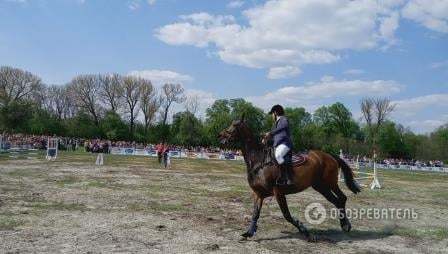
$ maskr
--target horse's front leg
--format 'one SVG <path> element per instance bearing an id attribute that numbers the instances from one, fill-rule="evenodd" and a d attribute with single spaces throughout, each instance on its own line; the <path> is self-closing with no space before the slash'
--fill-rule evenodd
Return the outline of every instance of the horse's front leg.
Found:
<path id="1" fill-rule="evenodd" d="M 253 237 L 255 234 L 257 230 L 257 222 L 259 218 L 263 202 L 263 199 L 257 196 L 256 197 L 254 201 L 254 208 L 251 222 L 247 232 L 243 233 L 241 236 L 246 238 L 249 237 Z"/>
<path id="2" fill-rule="evenodd" d="M 306 237 L 308 241 L 313 241 L 314 239 L 302 222 L 301 222 L 297 219 L 292 217 L 290 213 L 285 195 L 281 193 L 278 189 L 274 189 L 274 194 L 275 196 L 282 213 L 285 219 L 292 224 Z"/>

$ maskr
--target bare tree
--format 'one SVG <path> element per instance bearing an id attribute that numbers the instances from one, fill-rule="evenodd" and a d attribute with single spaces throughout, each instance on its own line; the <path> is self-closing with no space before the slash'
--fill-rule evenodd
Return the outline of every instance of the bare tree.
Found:
<path id="1" fill-rule="evenodd" d="M 71 96 L 75 99 L 76 105 L 80 108 L 85 110 L 90 113 L 93 118 L 96 125 L 98 126 L 100 117 L 101 107 L 97 96 L 99 89 L 99 75 L 79 75 L 72 80 L 70 84 L 70 92 Z"/>
<path id="2" fill-rule="evenodd" d="M 184 104 L 186 110 L 194 115 L 198 112 L 199 106 L 199 96 L 197 95 L 191 95 L 186 97 Z"/>
<path id="3" fill-rule="evenodd" d="M 47 107 L 50 111 L 54 113 L 58 119 L 62 119 L 65 115 L 67 104 L 67 99 L 65 89 L 67 88 L 64 86 L 57 85 L 53 85 L 49 87 L 48 88 L 48 93 L 47 91 L 48 96 L 47 100 L 48 102 Z"/>
<path id="4" fill-rule="evenodd" d="M 34 102 L 35 105 L 48 111 L 53 112 L 53 111 L 50 98 L 50 89 L 47 85 L 43 84 L 42 83 L 33 93 L 33 94 L 30 99 Z"/>
<path id="5" fill-rule="evenodd" d="M 130 125 L 130 131 L 133 136 L 134 130 L 135 121 L 138 115 L 138 109 L 137 105 L 141 96 L 141 88 L 143 83 L 147 82 L 146 80 L 139 78 L 131 76 L 123 77 L 123 97 L 125 101 L 127 107 L 126 111 L 129 115 Z"/>
<path id="6" fill-rule="evenodd" d="M 150 81 L 145 81 L 147 82 L 142 83 L 141 92 L 140 107 L 143 113 L 144 117 L 145 130 L 147 131 L 149 126 L 154 119 L 156 114 L 156 113 L 160 107 L 160 105 L 161 101 L 154 88 Z"/>
<path id="7" fill-rule="evenodd" d="M 69 84 L 66 84 L 64 87 L 64 97 L 63 95 L 65 106 L 64 117 L 65 119 L 72 118 L 78 113 L 78 107 L 76 102 L 76 98 L 72 95 L 73 91 L 70 88 Z"/>
<path id="8" fill-rule="evenodd" d="M 363 98 L 361 101 L 361 111 L 363 115 L 367 125 L 370 128 L 372 125 L 372 123 L 374 112 L 373 113 L 374 107 L 374 100 L 371 98 Z"/>
<path id="9" fill-rule="evenodd" d="M 367 125 L 368 129 L 369 137 L 375 147 L 376 143 L 376 139 L 379 131 L 384 123 L 395 108 L 395 105 L 391 103 L 390 99 L 386 98 L 365 98 L 361 100 L 361 110 Z"/>
<path id="10" fill-rule="evenodd" d="M 108 109 L 116 113 L 118 111 L 124 92 L 122 83 L 124 79 L 120 75 L 115 73 L 116 74 L 110 74 L 100 75 L 100 90 L 99 94 L 102 102 L 107 105 Z"/>
<path id="11" fill-rule="evenodd" d="M 162 121 L 163 125 L 165 125 L 167 121 L 169 110 L 173 102 L 177 103 L 181 103 L 184 102 L 185 98 L 183 94 L 184 94 L 184 88 L 179 84 L 166 84 L 163 86 L 162 93 L 162 108 L 163 110 L 162 115 L 163 119 Z"/>
<path id="12" fill-rule="evenodd" d="M 37 89 L 41 87 L 41 82 L 40 78 L 36 76 L 31 73 L 20 69 L 4 66 L 0 68 L 0 105 L 6 105 L 11 102 L 20 100 L 25 99 L 29 99 L 33 96 Z"/>
<path id="13" fill-rule="evenodd" d="M 374 100 L 375 111 L 376 117 L 376 122 L 377 128 L 381 127 L 381 126 L 385 121 L 390 114 L 391 113 L 392 113 L 395 108 L 396 105 L 391 103 L 390 99 L 386 98 L 378 98 Z"/>

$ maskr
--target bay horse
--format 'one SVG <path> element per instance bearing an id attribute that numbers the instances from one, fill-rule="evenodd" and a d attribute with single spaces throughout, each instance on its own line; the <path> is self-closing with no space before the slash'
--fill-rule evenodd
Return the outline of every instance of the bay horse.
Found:
<path id="1" fill-rule="evenodd" d="M 252 132 L 243 119 L 233 121 L 231 125 L 220 133 L 218 137 L 221 144 L 224 145 L 238 142 L 246 164 L 247 170 L 247 179 L 250 187 L 253 191 L 255 195 L 254 204 L 254 208 L 250 225 L 247 231 L 241 235 L 246 239 L 254 236 L 257 230 L 257 224 L 264 199 L 271 196 L 275 197 L 278 204 L 285 219 L 292 224 L 306 237 L 308 241 L 313 241 L 314 239 L 303 224 L 297 219 L 292 217 L 287 204 L 286 195 L 302 192 L 310 186 L 321 194 L 339 210 L 340 225 L 343 231 L 348 232 L 351 230 L 351 224 L 346 215 L 345 206 L 347 199 L 346 195 L 342 192 L 338 185 L 339 167 L 344 175 L 345 183 L 350 190 L 355 194 L 361 191 L 359 186 L 354 179 L 352 169 L 338 156 L 319 151 L 310 151 L 307 156 L 307 160 L 303 165 L 293 167 L 292 178 L 292 185 L 278 187 L 275 180 L 279 177 L 280 170 L 276 162 L 272 163 L 266 163 L 266 159 L 270 156 L 267 148 L 258 139 Z"/>

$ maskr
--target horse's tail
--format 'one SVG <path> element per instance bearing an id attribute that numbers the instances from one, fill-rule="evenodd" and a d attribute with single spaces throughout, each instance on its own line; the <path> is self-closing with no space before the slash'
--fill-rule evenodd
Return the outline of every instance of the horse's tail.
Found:
<path id="1" fill-rule="evenodd" d="M 346 185 L 352 192 L 356 194 L 362 191 L 359 185 L 354 178 L 353 172 L 352 170 L 346 162 L 338 156 L 332 154 L 332 157 L 338 162 L 339 166 L 342 170 L 344 176 L 344 180 Z"/>

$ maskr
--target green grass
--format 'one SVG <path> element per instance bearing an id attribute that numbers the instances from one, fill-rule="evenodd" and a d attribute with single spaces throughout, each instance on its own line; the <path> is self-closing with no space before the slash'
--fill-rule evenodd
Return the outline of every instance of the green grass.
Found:
<path id="1" fill-rule="evenodd" d="M 37 168 L 35 169 L 25 168 L 27 169 L 20 169 L 12 171 L 6 173 L 6 175 L 13 177 L 19 178 L 24 177 L 36 177 L 43 176 L 42 172 L 43 171 Z"/>
<path id="2" fill-rule="evenodd" d="M 390 235 L 397 235 L 415 238 L 430 238 L 440 240 L 447 239 L 448 237 L 448 228 L 438 227 L 433 227 L 411 228 L 397 227 L 390 230 L 385 229 L 387 230 L 384 232 L 389 232 Z"/>
<path id="3" fill-rule="evenodd" d="M 131 203 L 126 206 L 127 211 L 140 212 L 153 212 L 157 213 L 164 212 L 188 212 L 188 207 L 181 204 L 176 204 L 161 202 L 157 202 L 153 201 L 148 204 L 140 203 Z"/>
<path id="4" fill-rule="evenodd" d="M 108 185 L 108 183 L 104 181 L 95 179 L 96 180 L 91 180 L 87 182 L 86 188 L 107 188 L 111 185 Z"/>
<path id="5" fill-rule="evenodd" d="M 24 221 L 22 220 L 11 217 L 7 217 L 0 215 L 0 231 L 13 230 L 14 230 L 18 227 L 24 224 Z"/>
<path id="6" fill-rule="evenodd" d="M 70 185 L 72 185 L 81 182 L 81 179 L 79 177 L 73 176 L 67 175 L 69 176 L 65 176 L 61 179 L 57 179 L 55 182 L 58 186 L 62 188 L 67 186 Z"/>
<path id="7" fill-rule="evenodd" d="M 59 202 L 40 201 L 38 202 L 32 202 L 25 205 L 27 207 L 39 210 L 49 210 L 70 211 L 84 211 L 88 210 L 86 206 L 84 204 L 76 203 L 67 203 L 59 201 Z"/>

